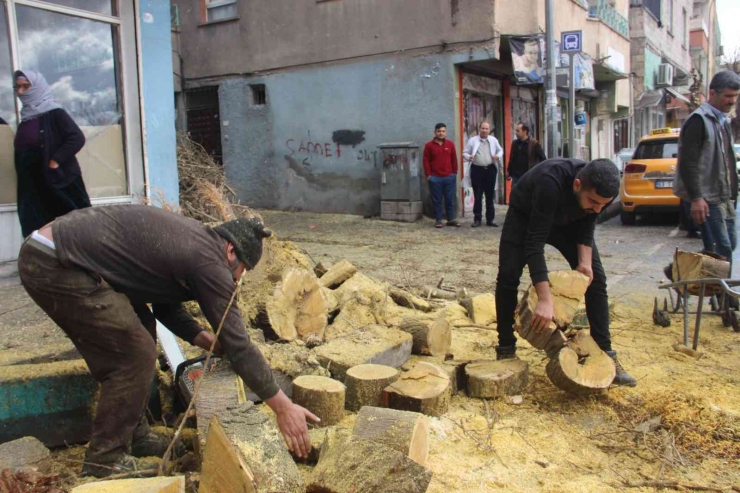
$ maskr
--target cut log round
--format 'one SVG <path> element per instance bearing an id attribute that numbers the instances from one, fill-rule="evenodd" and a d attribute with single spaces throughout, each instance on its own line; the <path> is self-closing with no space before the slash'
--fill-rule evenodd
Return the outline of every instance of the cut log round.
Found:
<path id="1" fill-rule="evenodd" d="M 730 263 L 704 254 L 677 250 L 675 254 L 672 270 L 673 281 L 710 278 L 720 278 L 725 279 L 730 277 Z M 719 292 L 720 288 L 716 286 L 705 287 L 705 294 L 709 295 Z M 699 285 L 688 285 L 689 294 L 698 295 L 699 291 Z M 683 288 L 679 288 L 679 292 L 683 292 Z"/>
<path id="2" fill-rule="evenodd" d="M 212 417 L 204 453 L 199 493 L 246 492 L 265 493 L 272 492 L 297 493 L 305 491 L 301 476 L 277 428 L 265 414 L 251 405 L 229 408 Z"/>
<path id="3" fill-rule="evenodd" d="M 431 472 L 410 459 L 407 455 L 385 446 L 354 435 L 329 432 L 321 448 L 320 459 L 311 476 L 311 480 L 306 489 L 307 493 L 423 493 L 427 491 L 432 478 Z"/>
<path id="4" fill-rule="evenodd" d="M 528 383 L 528 363 L 518 359 L 507 359 L 498 361 L 480 361 L 468 363 L 465 368 L 468 393 L 470 397 L 479 398 L 495 398 L 507 395 L 520 395 Z"/>
<path id="5" fill-rule="evenodd" d="M 439 318 L 434 321 L 425 321 L 417 319 L 405 319 L 398 328 L 403 331 L 411 334 L 413 338 L 412 353 L 421 355 L 440 356 L 444 357 L 449 352 L 451 344 L 451 328 L 449 323 L 443 318 Z"/>
<path id="6" fill-rule="evenodd" d="M 346 393 L 346 401 L 345 405 L 346 409 L 356 412 L 364 406 L 381 406 L 383 390 L 384 389 L 399 378 L 400 372 L 395 368 L 389 366 L 373 364 L 363 364 L 352 367 L 348 370 L 345 377 Z"/>
<path id="7" fill-rule="evenodd" d="M 357 272 L 356 267 L 346 260 L 343 260 L 332 266 L 325 274 L 321 276 L 320 281 L 322 286 L 333 289 L 339 286 Z"/>
<path id="8" fill-rule="evenodd" d="M 542 332 L 536 332 L 531 326 L 531 321 L 538 299 L 534 286 L 530 286 L 525 296 L 520 303 L 516 311 L 515 330 L 536 349 L 546 350 L 550 357 L 554 357 L 566 341 L 560 330 L 567 328 L 571 323 L 588 287 L 588 278 L 579 272 L 571 270 L 549 272 L 550 288 L 554 306 L 554 320 L 548 329 Z"/>
<path id="9" fill-rule="evenodd" d="M 339 423 L 344 418 L 345 396 L 345 386 L 341 383 L 328 377 L 312 376 L 300 376 L 293 381 L 293 401 L 297 404 L 304 407 L 321 419 L 319 426 L 325 427 Z"/>
<path id="10" fill-rule="evenodd" d="M 447 412 L 451 396 L 451 386 L 450 379 L 447 373 L 436 365 L 429 363 L 423 362 L 418 364 L 410 371 L 405 373 L 395 382 L 384 389 L 383 394 L 383 407 L 418 412 L 432 416 L 439 417 Z"/>
<path id="11" fill-rule="evenodd" d="M 493 294 L 489 293 L 485 293 L 461 300 L 460 304 L 466 308 L 469 316 L 473 321 L 476 324 L 487 326 L 497 321 L 495 299 Z"/>
<path id="12" fill-rule="evenodd" d="M 571 338 L 555 357 L 549 361 L 546 367 L 547 376 L 555 386 L 567 392 L 579 394 L 597 392 L 610 386 L 616 375 L 615 365 L 611 357 L 601 350 L 591 336 L 584 331 L 577 331 L 575 335 Z"/>
<path id="13" fill-rule="evenodd" d="M 428 417 L 418 413 L 377 407 L 365 406 L 358 413 L 353 430 L 353 434 L 377 443 L 382 444 L 403 453 L 420 465 L 425 466 L 429 451 Z"/>
<path id="14" fill-rule="evenodd" d="M 276 285 L 272 298 L 268 299 L 263 309 L 257 318 L 258 323 L 269 337 L 285 341 L 290 341 L 298 338 L 305 339 L 312 334 L 322 338 L 328 320 L 327 307 L 318 282 L 308 271 L 296 268 L 290 268 L 285 271 L 281 281 Z"/>

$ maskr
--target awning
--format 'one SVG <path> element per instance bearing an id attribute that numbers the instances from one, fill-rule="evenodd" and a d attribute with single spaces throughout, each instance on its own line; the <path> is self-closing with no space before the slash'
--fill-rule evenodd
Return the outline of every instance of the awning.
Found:
<path id="1" fill-rule="evenodd" d="M 666 87 L 665 90 L 675 98 L 687 104 L 691 104 L 691 102 L 689 99 L 673 89 Z"/>
<path id="2" fill-rule="evenodd" d="M 594 77 L 595 81 L 604 82 L 610 82 L 618 80 L 625 79 L 629 78 L 629 75 L 625 73 L 619 71 L 606 64 L 602 61 L 603 62 L 594 62 L 593 67 Z"/>
<path id="3" fill-rule="evenodd" d="M 664 95 L 661 90 L 645 90 L 642 95 L 635 105 L 635 110 L 644 108 L 657 106 L 662 100 Z"/>

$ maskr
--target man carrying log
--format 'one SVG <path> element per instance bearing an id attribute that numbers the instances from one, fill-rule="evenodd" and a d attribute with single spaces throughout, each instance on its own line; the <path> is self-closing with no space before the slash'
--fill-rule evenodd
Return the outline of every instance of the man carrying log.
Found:
<path id="1" fill-rule="evenodd" d="M 495 296 L 498 319 L 499 344 L 496 348 L 497 359 L 515 358 L 516 352 L 516 339 L 513 328 L 519 282 L 525 265 L 529 267 L 530 274 L 538 299 L 532 320 L 535 330 L 544 332 L 553 319 L 554 307 L 548 279 L 548 271 L 544 254 L 544 247 L 546 243 L 558 249 L 573 268 L 589 278 L 590 282 L 586 295 L 586 308 L 592 336 L 602 350 L 608 353 L 615 361 L 617 372 L 613 385 L 636 386 L 636 381 L 621 366 L 611 346 L 606 276 L 594 240 L 594 232 L 597 216 L 618 195 L 620 179 L 616 166 L 610 160 L 598 159 L 587 163 L 577 159 L 554 158 L 544 161 L 523 175 L 511 195 L 510 205 L 503 228 L 499 250 L 499 269 Z"/>
<path id="2" fill-rule="evenodd" d="M 100 477 L 141 467 L 131 453 L 140 456 L 163 455 L 167 444 L 150 432 L 143 416 L 153 376 L 157 354 L 154 324 L 140 318 L 148 303 L 153 304 L 154 316 L 188 342 L 210 349 L 213 338 L 179 304 L 191 300 L 196 300 L 215 331 L 223 321 L 219 343 L 228 356 L 235 371 L 244 381 L 277 415 L 278 425 L 290 449 L 304 457 L 311 448 L 305 419 L 318 420 L 313 414 L 291 402 L 277 386 L 267 362 L 248 336 L 238 310 L 234 304 L 227 310 L 238 280 L 245 270 L 254 268 L 261 259 L 263 238 L 272 234 L 258 220 L 241 218 L 210 228 L 197 221 L 153 207 L 133 205 L 86 208 L 57 219 L 29 236 L 20 250 L 18 265 L 22 283 L 31 297 L 68 335 L 85 360 L 93 376 L 102 386 L 83 472 Z"/>

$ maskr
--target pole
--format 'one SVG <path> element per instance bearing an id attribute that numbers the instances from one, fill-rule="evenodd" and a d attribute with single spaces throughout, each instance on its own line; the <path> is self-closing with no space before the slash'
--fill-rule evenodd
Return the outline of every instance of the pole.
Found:
<path id="1" fill-rule="evenodd" d="M 569 141 L 569 157 L 572 158 L 576 157 L 575 146 L 575 134 L 574 136 L 575 128 L 575 65 L 574 61 L 575 53 L 571 52 L 569 54 L 569 113 L 568 117 Z"/>
<path id="2" fill-rule="evenodd" d="M 546 102 L 546 126 L 547 130 L 546 134 L 547 152 L 548 158 L 552 158 L 557 156 L 556 136 L 557 130 L 556 114 L 557 110 L 556 83 L 556 69 L 554 33 L 554 0 L 545 0 L 546 26 L 547 75 Z"/>

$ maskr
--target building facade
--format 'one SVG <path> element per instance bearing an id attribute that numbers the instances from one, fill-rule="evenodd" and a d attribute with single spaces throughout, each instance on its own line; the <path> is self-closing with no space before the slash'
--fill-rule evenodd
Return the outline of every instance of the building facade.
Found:
<path id="1" fill-rule="evenodd" d="M 654 129 L 668 126 L 679 127 L 682 121 L 676 108 L 681 104 L 686 104 L 688 100 L 685 95 L 691 69 L 690 42 L 690 18 L 693 12 L 692 0 L 631 0 L 630 7 L 631 57 L 632 58 L 634 107 L 634 138 L 635 142 Z"/>
<path id="2" fill-rule="evenodd" d="M 421 1 L 338 0 L 307 2 L 240 0 L 200 0 L 193 5 L 180 4 L 179 56 L 182 60 L 183 91 L 177 95 L 181 125 L 225 166 L 227 176 L 243 202 L 260 207 L 373 215 L 379 212 L 383 164 L 378 145 L 391 142 L 414 142 L 421 146 L 432 138 L 435 124 L 443 121 L 460 154 L 467 139 L 475 134 L 480 123 L 487 120 L 508 154 L 517 121 L 526 121 L 537 138 L 543 137 L 544 105 L 542 72 L 544 41 L 540 27 L 545 25 L 544 3 L 533 0 L 491 2 L 487 0 L 445 0 Z M 620 12 L 600 0 L 591 10 L 585 1 L 556 0 L 556 31 L 583 29 L 588 70 L 579 71 L 585 87 L 577 94 L 578 112 L 589 116 L 577 129 L 577 148 L 572 154 L 583 157 L 612 157 L 613 119 L 629 115 L 630 97 L 626 78 L 630 71 L 626 0 Z M 567 140 L 567 78 L 561 78 L 562 141 Z M 525 59 L 524 50 L 533 50 L 529 80 L 516 73 L 515 65 Z M 502 202 L 507 196 L 501 169 L 499 195 Z M 463 208 L 470 207 L 470 191 L 463 191 Z M 422 193 L 426 197 L 426 182 L 422 179 Z"/>
<path id="3" fill-rule="evenodd" d="M 11 74 L 16 70 L 30 69 L 41 72 L 50 84 L 58 102 L 62 104 L 86 135 L 86 144 L 78 155 L 87 189 L 94 205 L 144 201 L 177 203 L 178 199 L 170 31 L 170 0 L 149 0 L 145 2 L 117 0 L 0 0 L 0 73 L 0 117 L 8 125 L 0 125 L 0 224 L 0 263 L 16 259 L 22 240 L 16 207 L 16 179 L 13 148 L 14 135 L 19 119 L 20 104 L 14 94 Z"/>

